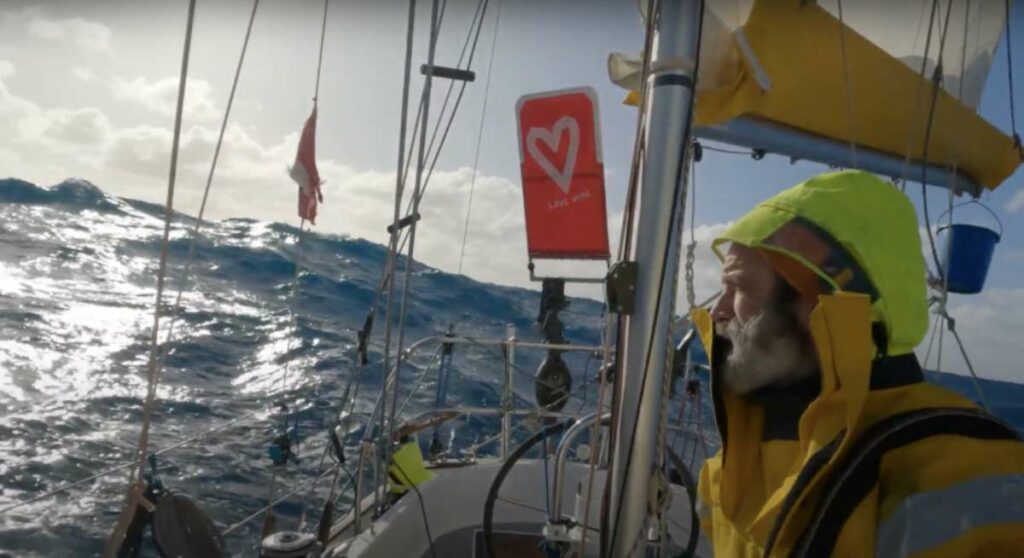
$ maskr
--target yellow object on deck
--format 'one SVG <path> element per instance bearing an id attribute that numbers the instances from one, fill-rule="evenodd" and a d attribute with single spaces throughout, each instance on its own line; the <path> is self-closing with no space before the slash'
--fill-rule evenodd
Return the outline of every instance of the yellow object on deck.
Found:
<path id="1" fill-rule="evenodd" d="M 408 491 L 411 487 L 419 485 L 433 478 L 434 474 L 426 468 L 418 442 L 414 440 L 402 444 L 392 455 L 392 462 L 389 466 L 388 470 L 391 481 L 390 489 L 393 494 L 402 494 Z"/>

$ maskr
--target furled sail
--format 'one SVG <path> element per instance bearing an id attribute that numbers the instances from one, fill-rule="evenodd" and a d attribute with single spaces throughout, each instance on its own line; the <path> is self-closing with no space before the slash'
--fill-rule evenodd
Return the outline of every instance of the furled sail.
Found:
<path id="1" fill-rule="evenodd" d="M 919 163 L 928 166 L 927 181 L 977 193 L 980 186 L 995 188 L 1009 176 L 1021 162 L 1020 145 L 976 113 L 1006 17 L 1001 3 L 923 0 L 895 2 L 880 0 L 814 2 L 806 0 L 708 0 L 705 14 L 695 120 L 698 136 L 794 157 L 845 166 L 857 166 L 889 176 L 921 180 Z M 611 80 L 634 91 L 639 87 L 640 61 L 614 53 L 608 61 Z M 932 87 L 936 67 L 941 64 L 940 88 Z M 908 155 L 914 169 L 903 162 Z"/>

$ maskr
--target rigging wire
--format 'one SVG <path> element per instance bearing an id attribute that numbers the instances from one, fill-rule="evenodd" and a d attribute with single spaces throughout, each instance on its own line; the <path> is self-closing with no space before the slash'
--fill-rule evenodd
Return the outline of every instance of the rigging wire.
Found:
<path id="1" fill-rule="evenodd" d="M 192 230 L 184 267 L 179 280 L 179 288 L 173 305 L 158 369 L 161 370 L 170 350 L 174 329 L 180 315 L 182 298 L 187 285 L 201 228 L 204 223 L 205 212 L 226 130 L 242 69 L 259 3 L 259 0 L 254 0 L 250 16 L 227 102 L 224 115 L 219 132 L 199 209 L 194 226 Z"/>
<path id="2" fill-rule="evenodd" d="M 285 354 L 289 357 L 284 364 L 283 372 L 279 384 L 279 389 L 282 394 L 288 387 L 288 378 L 294 357 L 292 353 L 295 336 L 299 335 L 298 316 L 295 307 L 301 296 L 301 272 L 306 233 L 305 225 L 306 219 L 300 216 L 293 275 L 292 279 L 291 300 L 292 309 L 290 313 L 292 327 L 294 336 L 289 335 Z M 328 0 L 324 1 L 314 93 L 312 100 L 314 115 L 317 111 L 326 31 L 326 26 L 328 15 Z M 271 521 L 273 517 L 273 496 L 279 467 L 275 465 L 272 469 L 268 492 L 267 521 Z M 290 408 L 282 402 L 279 406 L 284 419 L 285 429 L 285 434 L 290 436 L 287 425 L 288 419 L 287 414 Z M 294 429 L 297 445 L 297 420 Z M 304 520 L 304 511 L 300 522 Z M 286 465 L 282 463 L 281 468 Z"/>
<path id="3" fill-rule="evenodd" d="M 492 41 L 487 69 L 487 75 L 484 92 L 479 127 L 477 137 L 477 143 L 474 158 L 473 171 L 467 203 L 465 221 L 458 265 L 458 274 L 462 273 L 464 259 L 469 227 L 474 191 L 478 173 L 478 167 L 487 108 L 492 75 L 492 71 L 495 54 L 501 14 L 501 0 L 498 0 L 496 11 Z"/>
<path id="4" fill-rule="evenodd" d="M 938 330 L 940 329 L 943 318 L 940 314 L 936 314 L 936 317 L 931 327 L 931 331 L 928 342 L 927 347 L 923 361 L 923 368 L 927 372 L 934 341 Z"/>
<path id="5" fill-rule="evenodd" d="M 468 29 L 456 66 L 460 68 L 468 49 L 469 56 L 466 62 L 466 71 L 471 68 L 483 22 L 490 0 L 478 0 L 477 9 Z M 431 135 L 426 151 L 428 160 L 430 158 L 429 154 L 434 153 L 435 159 L 439 155 L 444 142 L 442 136 L 442 142 L 435 150 L 435 145 L 441 125 L 455 86 L 455 80 L 449 80 L 445 96 Z M 468 85 L 468 81 L 461 81 L 458 96 L 447 121 L 445 137 L 458 109 L 463 94 Z M 412 206 L 412 199 L 407 207 L 407 214 Z M 429 173 L 425 182 L 429 182 Z"/>
<path id="6" fill-rule="evenodd" d="M 471 41 L 478 26 L 482 26 L 485 7 L 487 0 L 478 0 L 477 7 L 468 29 L 455 66 L 461 70 L 463 61 L 470 45 L 473 44 L 475 49 L 475 42 Z M 434 145 L 447 109 L 455 84 L 453 80 L 448 83 L 445 95 L 431 134 L 431 138 L 426 150 L 428 154 L 435 153 Z M 403 184 L 407 182 L 411 166 L 413 151 L 418 144 L 415 135 L 410 143 L 402 176 Z M 422 95 L 414 122 L 413 129 L 419 128 L 424 106 Z M 440 21 L 444 16 L 446 0 L 442 5 L 437 28 L 440 34 Z M 408 233 L 403 237 L 398 252 L 403 252 Z M 410 199 L 405 211 L 406 215 L 410 214 L 412 203 Z M 465 69 L 469 70 L 472 60 L 472 53 Z M 453 120 L 457 105 L 450 116 Z M 460 88 L 465 89 L 467 83 L 463 82 Z"/>
<path id="7" fill-rule="evenodd" d="M 948 0 L 945 21 L 940 35 L 937 62 L 933 73 L 931 98 L 925 131 L 922 153 L 921 172 L 921 181 L 922 207 L 927 235 L 932 256 L 938 277 L 943 277 L 943 268 L 935 246 L 934 236 L 931 227 L 928 205 L 927 178 L 928 152 L 938 97 L 942 81 L 943 66 L 942 62 L 943 54 L 952 8 L 952 0 Z M 950 183 L 949 188 L 954 187 Z"/>
<path id="8" fill-rule="evenodd" d="M 909 174 L 910 154 L 914 135 L 913 132 L 914 123 L 920 108 L 920 101 L 924 77 L 924 64 L 929 46 L 927 43 L 925 46 L 925 53 L 922 57 L 922 66 L 910 110 L 907 113 L 907 145 L 901 177 L 900 179 L 892 178 L 894 186 L 898 185 L 902 193 L 906 193 L 906 184 Z M 919 16 L 912 45 L 911 52 L 914 52 L 920 38 L 925 16 L 928 12 L 926 3 L 921 3 L 921 15 Z"/>
<path id="9" fill-rule="evenodd" d="M 469 30 L 465 39 L 456 64 L 456 68 L 460 68 L 472 35 L 472 29 L 479 16 L 481 3 L 479 1 L 471 21 Z M 406 156 L 406 163 L 402 175 L 403 184 L 407 182 L 413 158 L 413 154 L 417 143 L 417 137 L 414 135 L 409 144 Z M 445 107 L 447 107 L 454 84 L 453 80 L 449 85 L 442 103 L 442 108 L 435 123 L 435 131 L 440 125 Z M 412 128 L 419 129 L 423 109 L 422 96 L 421 101 L 417 106 L 417 111 Z M 436 31 L 440 34 L 441 24 L 444 19 L 447 2 L 446 0 L 442 4 Z M 434 135 L 432 135 L 432 140 L 426 151 L 431 152 L 433 148 L 433 139 Z"/>
<path id="10" fill-rule="evenodd" d="M 910 174 L 910 166 L 914 141 L 914 122 L 917 116 L 920 103 L 920 99 L 925 78 L 925 74 L 932 40 L 935 20 L 938 7 L 938 0 L 933 0 L 931 11 L 929 17 L 929 22 L 924 49 L 921 61 L 918 84 L 912 109 L 908 114 L 908 124 L 907 145 L 901 178 L 903 192 Z"/>
<path id="11" fill-rule="evenodd" d="M 170 240 L 170 234 L 173 218 L 173 207 L 184 104 L 196 0 L 190 0 L 189 5 L 177 96 L 168 184 L 164 212 L 164 223 L 157 280 L 153 325 L 150 341 L 151 348 L 149 359 L 148 387 L 143 412 L 143 420 L 137 450 L 137 462 L 132 468 L 124 506 L 115 528 L 106 544 L 103 554 L 105 558 L 112 557 L 120 547 L 130 522 L 138 506 L 144 484 L 143 476 L 148 449 L 150 425 L 155 404 L 159 359 L 159 327 Z"/>
<path id="12" fill-rule="evenodd" d="M 973 386 L 982 406 L 986 411 L 990 410 L 986 396 L 981 387 L 978 376 L 955 327 L 955 319 L 950 316 L 946 307 L 948 299 L 948 269 L 943 270 L 939 263 L 933 237 L 931 233 L 927 205 L 926 187 L 922 176 L 922 193 L 924 204 L 924 211 L 930 246 L 940 277 L 937 316 L 929 341 L 925 359 L 926 369 L 936 331 L 938 328 L 938 342 L 936 362 L 936 371 L 941 373 L 944 333 L 939 324 L 944 320 L 948 329 L 952 333 L 971 376 Z M 963 76 L 966 62 L 966 48 L 969 25 L 970 3 L 966 3 L 965 10 L 964 34 L 961 51 L 960 75 Z M 952 226 L 954 209 L 953 194 L 956 177 L 957 160 L 953 168 L 952 179 L 947 192 L 948 208 L 947 206 L 948 222 Z M 940 41 L 939 60 L 936 70 L 936 77 L 941 77 L 941 58 L 952 7 L 950 0 L 945 22 Z M 933 93 L 932 106 L 929 116 L 928 130 L 930 131 L 932 117 L 934 113 L 935 89 L 939 84 L 936 80 L 933 84 Z M 962 99 L 963 89 L 963 82 L 961 78 L 958 90 L 958 99 Z M 951 252 L 951 243 L 947 243 L 946 250 L 947 262 Z M 925 145 L 925 155 L 927 152 L 927 135 Z M 922 167 L 923 176 L 925 167 Z"/>
<path id="13" fill-rule="evenodd" d="M 390 235 L 388 256 L 385 265 L 384 279 L 387 283 L 387 295 L 385 309 L 385 324 L 383 356 L 383 367 L 381 377 L 381 399 L 386 392 L 390 366 L 390 358 L 394 285 L 393 277 L 398 255 L 397 249 L 400 227 L 400 213 L 404 190 L 404 181 L 400 173 L 404 165 L 405 148 L 407 129 L 412 52 L 415 22 L 415 0 L 409 0 L 409 5 L 401 108 L 396 187 L 392 227 Z M 375 415 L 379 409 L 379 431 L 384 432 L 385 411 L 379 402 L 374 411 Z M 367 428 L 363 443 L 366 447 L 372 441 L 370 437 L 371 428 Z M 378 486 L 382 481 L 375 466 L 373 485 Z M 379 504 L 379 491 L 374 488 L 374 508 Z M 433 35 L 437 23 L 436 19 L 431 22 L 431 34 Z M 377 298 L 383 295 L 382 291 Z"/>
<path id="14" fill-rule="evenodd" d="M 949 270 L 948 267 L 942 277 L 939 307 L 939 320 L 944 320 L 957 343 L 958 347 L 971 376 L 973 386 L 984 409 L 990 411 L 987 399 L 979 381 L 977 374 L 955 327 L 955 320 L 948 313 L 947 304 L 949 289 L 948 276 Z M 967 34 L 969 26 L 970 3 L 968 0 L 965 10 L 964 35 L 961 52 L 960 76 L 963 76 L 966 62 L 966 54 Z M 953 189 L 951 184 L 948 194 L 948 226 L 952 227 L 955 207 L 953 203 Z M 937 371 L 941 371 L 941 362 L 944 331 L 940 329 L 937 359 Z M 947 262 L 951 260 L 952 243 L 947 242 L 946 249 Z M 958 91 L 958 99 L 962 99 L 963 89 L 963 80 L 961 78 Z M 953 181 L 956 177 L 956 162 L 953 168 Z M 955 143 L 959 145 L 959 135 Z M 1015 133 L 1015 142 L 1019 142 Z"/>
<path id="15" fill-rule="evenodd" d="M 975 390 L 979 397 L 981 405 L 986 411 L 991 412 L 991 408 L 986 397 L 984 392 L 981 387 L 978 376 L 969 358 L 963 343 L 955 327 L 955 320 L 947 315 L 946 319 L 949 330 L 953 335 L 963 359 L 967 366 L 970 373 Z"/>
<path id="16" fill-rule="evenodd" d="M 385 268 L 382 273 L 371 309 L 367 317 L 367 323 L 372 327 L 373 320 L 380 300 L 383 295 L 384 290 L 388 289 L 394 273 L 391 261 L 393 252 L 402 252 L 408 239 L 407 231 L 402 237 L 397 249 L 395 250 L 396 244 L 389 243 L 388 257 L 385 264 Z M 482 12 L 487 0 L 479 0 L 477 10 L 469 29 L 460 54 L 457 66 L 461 67 L 464 56 L 470 44 L 474 45 L 466 68 L 469 69 L 476 46 L 476 40 L 469 41 L 474 35 L 473 31 L 475 26 L 477 30 L 475 35 L 479 37 L 479 26 L 482 26 L 483 18 Z M 447 105 L 454 83 L 449 83 L 448 91 L 432 135 L 432 140 L 427 149 L 428 154 L 433 151 L 433 140 L 437 135 L 442 120 L 444 109 Z M 409 145 L 408 158 L 405 164 L 400 184 L 404 184 L 408 177 L 408 173 L 411 167 L 412 153 L 416 141 L 415 135 Z M 449 122 L 446 128 L 445 137 L 457 110 L 461 97 L 460 91 L 459 99 L 449 116 Z M 422 102 L 418 110 L 413 128 L 418 128 L 422 113 Z M 433 164 L 424 183 L 424 194 L 433 170 Z M 412 199 L 405 213 L 410 214 Z M 443 3 L 440 19 L 444 16 L 444 5 Z M 442 146 L 438 147 L 437 154 L 443 146 L 443 139 L 442 137 Z M 462 90 L 464 91 L 466 84 L 462 83 Z M 434 156 L 434 165 L 438 156 Z M 440 20 L 437 26 L 440 30 Z M 404 140 L 400 143 L 404 146 Z M 385 367 L 385 371 L 391 368 Z"/>
<path id="17" fill-rule="evenodd" d="M 846 109 L 847 115 L 851 163 L 853 167 L 857 167 L 857 153 L 855 121 L 853 115 L 853 95 L 850 80 L 850 71 L 846 43 L 846 27 L 843 13 L 842 0 L 836 0 L 838 8 L 839 39 L 840 45 L 841 57 L 843 65 L 843 75 Z"/>
<path id="18" fill-rule="evenodd" d="M 427 124 L 426 112 L 427 105 L 423 105 L 424 121 L 421 125 L 420 154 L 417 171 L 417 187 L 411 198 L 407 214 L 413 215 L 417 212 L 419 203 L 426 189 L 438 157 L 444 144 L 467 85 L 463 83 L 443 135 L 437 148 L 426 179 L 421 181 L 422 168 L 427 156 L 423 149 Z M 402 245 L 404 249 L 405 240 L 409 240 L 409 248 L 405 263 L 405 281 L 401 305 L 399 311 L 399 344 L 396 364 L 393 373 L 397 375 L 401 360 L 401 344 L 404 331 L 405 310 L 407 302 L 414 241 L 415 221 L 406 233 Z M 477 24 L 467 64 L 468 69 L 476 50 L 488 0 L 481 0 L 482 4 L 479 9 L 480 17 L 475 20 Z M 433 51 L 436 45 L 440 21 L 434 25 L 430 46 L 430 66 L 433 67 Z M 389 286 L 389 301 L 394 295 L 394 264 L 385 278 Z M 390 330 L 391 324 L 389 303 L 386 336 L 386 347 L 390 345 Z M 422 98 L 424 103 L 429 103 L 429 93 L 430 75 Z M 383 432 L 385 410 L 381 409 L 381 424 Z M 396 225 L 398 208 L 401 197 L 396 197 Z M 398 227 L 396 226 L 392 237 L 397 241 Z M 386 376 L 392 373 L 390 366 L 385 366 Z M 397 384 L 395 384 L 395 392 L 392 397 L 397 400 Z M 385 458 L 389 453 L 389 448 L 385 448 Z M 436 126 L 434 136 L 438 133 Z M 396 253 L 402 251 L 400 247 Z"/>
<path id="19" fill-rule="evenodd" d="M 392 398 L 386 431 L 383 427 L 380 432 L 387 432 L 384 447 L 384 458 L 380 466 L 384 469 L 391 460 L 391 438 L 394 428 L 399 395 L 399 382 L 403 358 L 403 350 L 405 334 L 405 326 L 411 282 L 417 223 L 414 219 L 409 226 L 409 241 L 404 263 L 404 275 L 398 317 L 398 329 L 396 347 L 395 364 L 392 374 Z M 437 31 L 439 0 L 433 0 L 431 11 L 431 33 L 429 37 L 427 67 L 427 72 L 422 94 L 424 104 L 423 119 L 420 130 L 419 148 L 414 189 L 411 196 L 413 202 L 412 215 L 417 214 L 421 189 L 423 185 L 422 176 L 425 159 L 425 144 L 433 73 L 438 35 Z M 386 482 L 386 475 L 381 480 L 381 489 Z M 382 422 L 385 416 L 382 410 Z"/>
<path id="20" fill-rule="evenodd" d="M 1021 150 L 1021 139 L 1017 132 L 1016 119 L 1013 70 L 1011 32 L 1012 29 L 1011 20 L 1012 13 L 1009 0 L 1004 0 L 1006 24 L 1005 34 L 1006 38 L 1007 64 L 1009 103 L 1010 107 L 1011 127 L 1015 146 L 1018 150 L 1018 154 L 1024 156 Z"/>
<path id="21" fill-rule="evenodd" d="M 376 291 L 361 334 L 365 336 L 364 342 L 368 345 L 373 323 L 378 307 L 386 289 L 388 289 L 394 274 L 393 260 L 397 257 L 397 253 L 403 252 L 407 236 L 403 236 L 400 244 L 397 243 L 397 236 L 393 234 L 389 241 L 387 256 Z M 402 187 L 407 179 L 412 159 L 413 150 L 416 144 L 415 134 L 408 146 L 407 158 L 396 190 Z M 412 129 L 418 129 L 424 105 L 420 102 Z M 436 29 L 440 30 L 447 2 L 443 2 Z M 471 33 L 467 33 L 467 37 L 460 55 L 458 65 L 462 62 L 463 56 L 468 45 Z M 386 332 L 385 353 L 389 350 L 390 344 L 389 337 Z M 404 150 L 405 148 L 404 131 L 400 144 L 400 151 Z M 400 203 L 401 195 L 396 195 L 396 219 L 397 217 L 397 210 Z M 407 113 L 403 112 L 402 119 L 403 129 L 407 122 Z M 355 395 L 359 392 L 361 382 L 356 382 Z M 384 369 L 385 375 L 390 369 L 386 359 Z M 407 57 L 411 56 L 411 45 L 407 45 Z M 403 168 L 401 151 L 399 158 L 399 169 Z M 403 101 L 403 107 L 407 106 L 407 93 Z M 390 314 L 386 312 L 386 319 L 390 324 Z M 440 115 L 436 125 L 440 126 Z M 451 90 L 452 84 L 449 84 L 449 95 Z M 445 100 L 444 107 L 447 103 L 448 93 Z M 478 3 L 478 13 L 481 7 Z M 477 16 L 472 20 L 476 21 Z"/>
<path id="22" fill-rule="evenodd" d="M 315 86 L 315 91 L 313 99 L 314 105 L 317 103 L 319 94 L 324 48 L 326 29 L 328 6 L 328 0 L 324 0 L 323 14 L 321 34 L 319 48 L 318 61 Z"/>
<path id="23" fill-rule="evenodd" d="M 451 113 L 441 137 L 438 147 L 434 150 L 434 154 L 419 197 L 422 198 L 425 194 L 442 149 L 451 129 L 455 115 L 461 103 L 463 96 L 469 82 L 462 82 Z M 467 69 L 470 68 L 476 51 L 483 24 L 483 18 L 489 5 L 489 0 L 481 0 L 483 3 L 482 13 L 477 26 L 467 62 Z M 437 131 L 435 128 L 435 136 Z"/>

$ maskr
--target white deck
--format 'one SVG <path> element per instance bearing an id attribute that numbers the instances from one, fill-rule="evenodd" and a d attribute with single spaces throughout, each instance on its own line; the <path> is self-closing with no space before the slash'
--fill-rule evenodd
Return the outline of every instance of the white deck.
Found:
<path id="1" fill-rule="evenodd" d="M 476 545 L 477 531 L 481 530 L 484 504 L 488 490 L 502 463 L 492 460 L 462 467 L 433 469 L 435 477 L 419 486 L 437 556 L 478 557 Z M 375 521 L 365 525 L 358 537 L 351 538 L 352 513 L 341 519 L 332 531 L 332 541 L 323 556 L 355 558 L 428 557 L 432 555 L 417 494 L 411 490 Z M 523 459 L 514 466 L 503 484 L 499 497 L 508 501 L 497 501 L 494 510 L 495 531 L 540 534 L 545 524 L 546 516 L 544 471 L 540 459 Z M 674 485 L 667 521 L 671 543 L 678 553 L 688 540 L 691 521 L 688 497 L 684 488 Z M 576 490 L 581 487 L 585 494 L 588 466 L 577 463 L 567 463 L 564 482 L 562 516 L 574 516 L 577 505 Z M 599 470 L 595 475 L 589 517 L 585 556 L 598 555 L 598 534 L 599 512 L 606 472 Z M 697 556 L 711 556 L 711 549 L 703 537 L 698 545 Z M 554 463 L 548 462 L 549 479 L 553 478 Z M 373 496 L 365 499 L 368 508 Z"/>

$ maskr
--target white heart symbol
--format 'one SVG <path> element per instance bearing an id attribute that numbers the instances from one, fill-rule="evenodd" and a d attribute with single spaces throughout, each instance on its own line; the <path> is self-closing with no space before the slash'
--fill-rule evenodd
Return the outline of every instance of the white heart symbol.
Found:
<path id="1" fill-rule="evenodd" d="M 577 155 L 579 140 L 579 127 L 576 119 L 569 116 L 563 116 L 557 120 L 551 130 L 537 127 L 529 129 L 526 137 L 527 151 L 547 174 L 558 186 L 564 194 L 568 195 Z M 543 141 L 551 151 L 557 154 L 562 134 L 568 130 L 569 140 L 568 150 L 563 168 L 559 170 L 537 147 L 537 140 Z"/>

